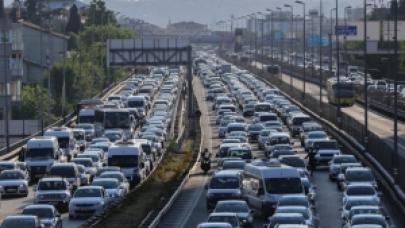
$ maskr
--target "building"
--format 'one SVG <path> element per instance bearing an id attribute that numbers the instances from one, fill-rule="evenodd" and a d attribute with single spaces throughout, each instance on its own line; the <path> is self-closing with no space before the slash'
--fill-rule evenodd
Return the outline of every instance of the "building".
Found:
<path id="1" fill-rule="evenodd" d="M 66 52 L 67 44 L 69 37 L 59 33 L 51 31 L 39 26 L 28 22 L 20 21 L 20 28 L 22 32 L 22 37 L 24 45 L 24 68 L 23 83 L 31 84 L 40 82 L 43 79 L 45 71 L 54 64 L 63 58 Z"/>

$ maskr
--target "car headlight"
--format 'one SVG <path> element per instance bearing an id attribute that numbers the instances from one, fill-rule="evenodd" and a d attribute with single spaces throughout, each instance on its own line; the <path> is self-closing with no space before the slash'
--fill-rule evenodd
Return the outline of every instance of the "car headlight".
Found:
<path id="1" fill-rule="evenodd" d="M 40 199 L 44 199 L 46 197 L 43 195 L 38 195 L 37 197 Z"/>
<path id="2" fill-rule="evenodd" d="M 67 198 L 67 195 L 65 194 L 60 194 L 60 198 L 63 199 Z"/>
<path id="3" fill-rule="evenodd" d="M 24 189 L 24 191 L 27 187 L 23 184 L 20 184 L 18 188 L 20 189 Z"/>

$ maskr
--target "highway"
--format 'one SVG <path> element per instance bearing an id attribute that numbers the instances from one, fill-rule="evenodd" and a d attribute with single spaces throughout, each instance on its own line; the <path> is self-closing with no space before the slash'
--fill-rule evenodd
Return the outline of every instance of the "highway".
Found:
<path id="1" fill-rule="evenodd" d="M 198 162 L 191 172 L 192 176 L 183 188 L 178 198 L 174 203 L 169 211 L 163 218 L 158 227 L 172 228 L 176 227 L 183 228 L 196 227 L 198 224 L 207 220 L 209 214 L 206 208 L 206 193 L 205 186 L 207 182 L 207 177 L 201 172 Z M 327 169 L 321 169 L 316 171 L 311 178 L 311 182 L 317 187 L 316 208 L 314 212 L 320 223 L 319 227 L 332 228 L 338 228 L 342 227 L 340 216 L 341 214 L 340 210 L 342 202 L 342 193 L 337 190 L 336 183 L 330 181 Z M 199 78 L 195 78 L 193 84 L 194 89 L 202 115 L 201 119 L 201 127 L 204 136 L 203 145 L 215 154 L 218 150 L 221 141 L 218 137 L 218 128 L 215 123 L 215 111 L 212 111 L 212 103 L 205 100 L 205 90 Z M 396 214 L 390 206 L 383 196 L 382 200 L 384 208 L 392 218 L 394 224 L 405 224 L 396 215 Z M 298 153 L 302 158 L 306 155 L 298 140 L 294 138 L 294 148 Z M 253 157 L 260 158 L 264 158 L 264 152 L 259 150 L 257 144 L 252 144 L 253 152 Z M 254 227 L 263 227 L 265 220 L 259 217 L 254 220 Z M 246 118 L 247 123 L 251 122 L 251 118 Z M 315 94 L 314 86 L 310 91 Z M 297 82 L 294 86 L 300 86 Z M 285 80 L 290 79 L 284 76 Z"/>
<path id="2" fill-rule="evenodd" d="M 385 140 L 389 144 L 393 145 L 394 142 L 393 137 L 393 133 L 394 123 L 392 119 L 379 113 L 369 109 L 368 114 L 368 119 L 369 131 L 374 133 L 380 138 Z M 341 110 L 344 113 L 352 117 L 362 123 L 364 122 L 364 111 L 363 107 L 359 104 L 355 104 L 350 107 L 342 107 Z M 399 120 L 398 125 L 398 139 L 399 153 L 405 156 L 405 123 Z M 306 94 L 311 96 L 318 100 L 319 100 L 319 86 L 315 84 L 310 82 L 306 82 Z M 303 91 L 303 80 L 293 77 L 293 87 Z M 323 87 L 322 92 L 322 103 L 328 103 L 328 99 L 326 93 L 326 91 Z M 282 78 L 283 81 L 289 84 L 290 82 L 290 76 L 283 73 Z M 262 64 L 258 62 L 254 62 L 251 64 L 261 70 Z"/>
<path id="3" fill-rule="evenodd" d="M 27 197 L 10 197 L 1 199 L 0 204 L 0 221 L 10 215 L 14 215 L 20 213 L 25 206 L 29 205 L 34 203 L 34 197 L 35 193 L 34 190 L 36 186 L 35 185 L 29 186 L 29 193 Z M 74 219 L 69 219 L 68 213 L 62 213 L 61 219 L 62 217 L 63 227 L 68 228 L 76 228 L 81 226 L 87 219 L 86 217 Z M 112 89 L 105 95 L 100 99 L 106 100 L 109 96 L 119 92 L 126 84 L 124 81 Z M 174 118 L 177 116 L 177 109 L 178 99 L 174 99 L 175 104 L 173 105 L 172 122 L 173 127 L 175 122 Z M 179 79 L 179 83 L 176 88 L 180 88 L 184 79 L 184 77 L 180 75 Z M 151 99 L 152 99 L 151 107 L 153 107 L 154 98 L 158 97 L 160 92 L 158 89 L 157 92 Z M 181 93 L 181 89 L 178 89 L 176 94 L 173 96 L 179 97 Z M 152 115 L 153 109 L 148 112 L 147 118 Z M 137 128 L 134 134 L 135 138 L 140 129 Z M 179 123 L 184 118 L 181 115 Z M 11 160 L 15 160 L 19 157 L 15 157 Z M 170 132 L 167 133 L 169 136 Z M 18 148 L 16 151 L 20 150 Z"/>

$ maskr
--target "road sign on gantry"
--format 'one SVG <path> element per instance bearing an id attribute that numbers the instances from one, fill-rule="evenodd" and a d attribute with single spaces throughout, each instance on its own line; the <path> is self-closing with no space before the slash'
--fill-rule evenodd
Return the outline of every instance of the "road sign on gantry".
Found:
<path id="1" fill-rule="evenodd" d="M 187 39 L 174 37 L 144 37 L 146 38 L 132 39 L 109 39 L 107 42 L 107 51 L 106 55 L 107 61 L 107 66 L 110 67 L 144 65 L 186 65 L 192 62 L 191 55 L 191 45 Z"/>
<path id="2" fill-rule="evenodd" d="M 337 35 L 355 36 L 357 35 L 357 26 L 354 26 L 350 25 L 348 26 L 336 26 L 336 31 L 335 31 Z"/>

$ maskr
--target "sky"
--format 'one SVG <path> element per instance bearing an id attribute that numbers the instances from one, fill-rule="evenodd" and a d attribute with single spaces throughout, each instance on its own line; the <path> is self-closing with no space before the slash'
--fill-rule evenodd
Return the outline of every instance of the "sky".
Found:
<path id="1" fill-rule="evenodd" d="M 169 21 L 173 22 L 186 21 L 193 21 L 211 26 L 217 21 L 231 18 L 232 13 L 236 17 L 249 14 L 254 12 L 263 11 L 267 8 L 283 7 L 286 3 L 293 5 L 297 13 L 302 11 L 302 7 L 294 3 L 294 0 L 105 0 L 108 8 L 119 12 L 123 15 L 144 20 L 165 28 Z M 340 10 L 346 6 L 351 5 L 352 7 L 361 6 L 364 0 L 338 0 Z M 335 0 L 323 0 L 325 12 L 329 12 L 330 8 L 335 7 Z M 319 0 L 303 0 L 307 5 L 307 9 L 314 7 L 319 7 Z M 5 0 L 7 6 L 13 0 Z M 84 2 L 90 2 L 90 0 L 81 0 Z M 388 0 L 375 0 L 377 2 Z"/>

